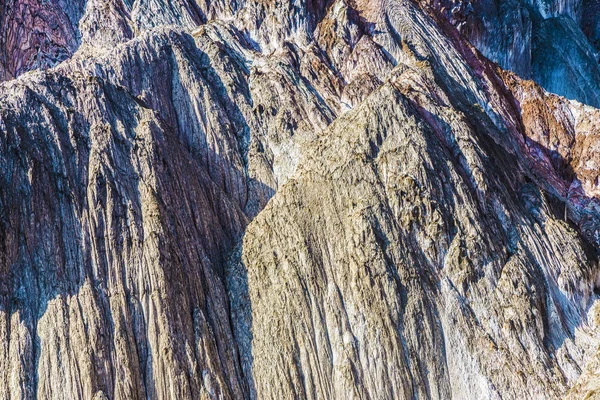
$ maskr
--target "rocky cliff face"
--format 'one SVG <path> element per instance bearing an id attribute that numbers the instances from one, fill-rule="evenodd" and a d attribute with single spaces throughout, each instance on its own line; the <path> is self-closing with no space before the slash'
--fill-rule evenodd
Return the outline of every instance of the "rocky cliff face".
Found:
<path id="1" fill-rule="evenodd" d="M 0 16 L 0 237 L 0 397 L 8 399 L 385 398 L 582 398 L 599 394 L 598 365 L 600 210 L 600 112 L 595 107 L 595 58 L 597 4 L 593 2 L 441 2 L 417 2 L 400 0 L 269 2 L 249 0 L 212 2 L 119 0 L 78 2 L 5 1 Z M 574 51 L 558 58 L 538 46 L 557 46 L 551 35 L 557 35 Z M 584 101 L 587 105 L 546 92 L 529 78 L 552 90 L 555 76 L 563 78 L 554 91 Z M 515 73 L 503 71 L 475 48 Z M 492 25 L 499 35 L 485 34 Z"/>
<path id="2" fill-rule="evenodd" d="M 437 10 L 486 56 L 504 68 L 511 70 L 523 77 L 533 79 L 548 91 L 595 106 L 600 107 L 599 89 L 600 73 L 599 21 L 598 14 L 600 10 L 598 1 L 569 0 L 565 1 L 528 0 L 490 1 L 473 1 L 429 0 L 427 4 Z"/>

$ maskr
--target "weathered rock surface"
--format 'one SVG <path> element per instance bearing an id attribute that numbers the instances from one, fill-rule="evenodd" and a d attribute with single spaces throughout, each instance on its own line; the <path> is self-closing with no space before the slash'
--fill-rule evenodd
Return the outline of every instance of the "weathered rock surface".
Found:
<path id="1" fill-rule="evenodd" d="M 355 111 L 335 123 L 319 142 L 294 179 L 287 183 L 249 227 L 244 239 L 242 260 L 248 271 L 249 302 L 240 306 L 251 309 L 252 341 L 251 364 L 257 398 L 284 398 L 293 394 L 299 398 L 552 398 L 561 396 L 574 381 L 595 341 L 571 335 L 584 319 L 593 294 L 596 275 L 594 264 L 574 232 L 552 212 L 547 195 L 540 191 L 516 168 L 503 172 L 502 165 L 518 164 L 513 157 L 470 127 L 461 113 L 445 110 L 444 114 L 429 114 L 429 107 L 404 94 L 416 87 L 400 75 L 398 84 L 386 84 Z M 448 143 L 443 140 L 445 123 L 454 125 Z"/>
<path id="2" fill-rule="evenodd" d="M 532 77 L 546 87 L 559 75 L 558 92 L 594 105 L 598 79 L 587 62 L 595 57 L 598 28 L 589 14 L 597 12 L 597 3 L 556 1 L 488 3 L 413 2 L 401 0 L 268 2 L 251 0 L 226 2 L 121 0 L 74 2 L 5 1 L 0 19 L 0 179 L 0 399 L 384 398 L 582 398 L 600 393 L 598 320 L 600 225 L 600 110 L 553 94 L 490 62 L 473 47 L 524 77 Z M 541 59 L 534 49 L 567 43 L 567 56 Z M 492 37 L 483 32 L 491 26 L 502 34 Z M 507 25 L 516 30 L 509 45 Z"/>
<path id="3" fill-rule="evenodd" d="M 599 21 L 599 4 L 596 0 L 536 1 L 528 0 L 482 1 L 427 0 L 426 3 L 437 10 L 463 34 L 466 38 L 489 58 L 504 68 L 511 70 L 523 77 L 533 79 L 548 91 L 595 106 L 600 108 L 600 72 Z"/>
<path id="4" fill-rule="evenodd" d="M 230 53 L 210 36 L 224 33 L 216 27 L 209 27 L 195 39 L 181 31 L 157 30 L 121 46 L 106 56 L 91 61 L 80 56 L 56 69 L 5 83 L 1 89 L 2 153 L 2 306 L 2 394 L 10 398 L 90 398 L 100 392 L 111 398 L 196 398 L 203 396 L 240 399 L 247 392 L 238 367 L 236 346 L 232 337 L 223 282 L 223 262 L 252 215 L 262 208 L 279 181 L 291 173 L 292 164 L 278 165 L 295 151 L 286 133 L 302 139 L 330 119 L 332 114 L 312 93 L 277 76 L 277 67 L 265 72 L 271 85 L 283 87 L 291 104 L 278 104 L 272 93 L 264 94 L 264 106 L 252 110 L 248 82 L 254 75 L 232 49 Z M 276 130 L 295 121 L 298 127 Z M 261 91 L 252 98 L 257 102 L 263 98 Z"/>
<path id="5" fill-rule="evenodd" d="M 586 316 L 596 297 L 597 267 L 592 249 L 563 221 L 563 200 L 570 218 L 580 224 L 582 233 L 593 242 L 598 232 L 597 202 L 594 198 L 595 176 L 586 177 L 598 154 L 583 143 L 596 133 L 597 111 L 553 96 L 509 74 L 496 75 L 494 68 L 465 47 L 456 49 L 421 15 L 412 26 L 397 25 L 414 34 L 406 40 L 415 49 L 414 58 L 397 67 L 389 81 L 351 112 L 340 118 L 308 149 L 298 171 L 247 229 L 238 265 L 232 266 L 235 284 L 247 270 L 247 302 L 231 300 L 238 319 L 242 358 L 252 372 L 256 398 L 278 398 L 292 395 L 303 398 L 561 398 L 573 384 L 597 348 L 596 318 Z M 445 46 L 450 60 L 434 56 L 436 46 Z M 488 99 L 488 104 L 478 105 L 478 95 Z M 420 15 L 409 4 L 406 14 Z M 251 336 L 242 337 L 248 326 L 252 326 Z"/>
<path id="6" fill-rule="evenodd" d="M 70 56 L 77 49 L 77 21 L 82 11 L 80 2 L 39 1 L 5 0 L 0 5 L 0 27 L 2 34 L 0 38 L 0 81 L 7 80 L 33 69 L 50 67 Z M 69 4 L 68 8 L 62 6 Z"/>

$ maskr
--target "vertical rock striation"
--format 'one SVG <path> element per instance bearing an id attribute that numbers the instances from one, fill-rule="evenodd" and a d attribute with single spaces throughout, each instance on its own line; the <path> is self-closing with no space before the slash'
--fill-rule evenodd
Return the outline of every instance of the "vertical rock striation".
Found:
<path id="1" fill-rule="evenodd" d="M 588 1 L 470 2 L 389 0 L 269 2 L 251 0 L 217 1 L 90 0 L 85 2 L 19 0 L 4 2 L 0 16 L 0 273 L 0 399 L 69 399 L 440 398 L 538 399 L 591 396 L 598 392 L 598 321 L 600 225 L 600 115 L 598 99 L 596 3 Z M 590 105 L 548 93 L 543 87 Z"/>
<path id="2" fill-rule="evenodd" d="M 548 91 L 598 107 L 600 106 L 599 91 L 600 72 L 598 46 L 598 3 L 593 1 L 528 1 L 512 0 L 500 2 L 486 1 L 455 1 L 435 0 L 426 2 L 430 6 L 438 11 L 451 23 L 475 46 L 485 55 L 502 67 L 513 71 L 525 78 L 532 78 Z"/>

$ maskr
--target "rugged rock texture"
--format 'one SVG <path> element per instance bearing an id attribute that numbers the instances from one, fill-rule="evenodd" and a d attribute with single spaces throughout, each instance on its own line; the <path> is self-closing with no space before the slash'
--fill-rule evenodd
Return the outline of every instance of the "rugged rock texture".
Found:
<path id="1" fill-rule="evenodd" d="M 186 0 L 163 2 L 152 0 L 10 0 L 2 3 L 0 19 L 3 34 L 0 43 L 0 80 L 10 79 L 30 70 L 52 66 L 72 55 L 79 46 L 89 47 L 96 53 L 103 49 L 109 49 L 155 27 L 167 25 L 175 25 L 190 29 L 208 21 L 216 19 L 235 20 L 234 24 L 264 52 L 271 53 L 276 50 L 288 39 L 302 45 L 308 44 L 317 23 L 324 15 L 326 4 L 320 0 L 297 3 L 286 1 L 279 3 L 250 0 L 209 2 Z"/>
<path id="2" fill-rule="evenodd" d="M 2 34 L 0 38 L 0 81 L 10 79 L 32 69 L 45 68 L 52 66 L 70 56 L 77 48 L 77 21 L 82 11 L 79 2 L 75 1 L 70 4 L 68 9 L 63 7 L 64 2 L 52 1 L 35 1 L 7 0 L 0 3 L 0 27 Z"/>
<path id="3" fill-rule="evenodd" d="M 533 79 L 548 91 L 595 106 L 600 108 L 600 58 L 598 14 L 600 10 L 598 2 L 593 0 L 548 1 L 544 0 L 475 1 L 427 0 L 428 4 L 440 12 L 449 21 L 458 28 L 465 37 L 488 57 L 504 68 L 511 70 L 523 77 Z"/>
<path id="4" fill-rule="evenodd" d="M 350 74 L 361 79 L 364 85 L 350 85 L 343 97 L 344 103 L 352 105 L 365 89 L 375 87 L 389 70 L 387 60 L 368 38 L 384 33 L 389 22 L 377 20 L 381 0 L 353 2 L 316 0 L 297 3 L 289 1 L 276 3 L 253 0 L 222 1 L 212 2 L 181 0 L 162 2 L 142 0 L 78 0 L 70 2 L 59 0 L 11 0 L 4 3 L 0 19 L 4 34 L 0 41 L 0 80 L 10 79 L 32 69 L 47 68 L 69 57 L 80 46 L 89 47 L 95 53 L 131 39 L 148 29 L 164 25 L 177 25 L 190 29 L 211 20 L 228 20 L 263 53 L 272 54 L 287 42 L 309 48 L 313 39 L 326 54 L 327 61 L 345 78 Z M 518 0 L 503 1 L 421 0 L 422 5 L 438 12 L 452 24 L 487 57 L 524 78 L 532 78 L 547 90 L 600 108 L 600 17 L 600 4 L 595 0 L 544 1 Z M 369 71 L 349 72 L 360 63 Z M 364 57 L 373 58 L 370 64 L 362 62 Z M 385 30 L 378 32 L 372 30 L 376 25 Z"/>
<path id="5" fill-rule="evenodd" d="M 596 318 L 586 314 L 596 298 L 597 267 L 593 250 L 563 220 L 563 210 L 556 196 L 567 200 L 567 214 L 581 225 L 591 242 L 598 239 L 597 202 L 594 198 L 596 175 L 585 177 L 597 158 L 596 150 L 582 144 L 597 132 L 598 112 L 545 93 L 535 85 L 505 73 L 498 76 L 492 66 L 465 47 L 456 50 L 425 17 L 411 26 L 397 25 L 414 34 L 409 43 L 415 48 L 414 58 L 395 68 L 391 79 L 354 110 L 340 118 L 306 152 L 299 170 L 248 228 L 242 246 L 241 263 L 230 268 L 235 276 L 247 271 L 247 301 L 239 302 L 235 291 L 231 300 L 240 322 L 241 349 L 246 371 L 251 370 L 257 398 L 278 398 L 293 395 L 302 398 L 559 398 L 572 386 L 597 347 Z M 433 58 L 436 46 L 445 46 L 450 59 Z M 490 102 L 480 107 L 476 96 L 485 96 Z M 233 278 L 234 287 L 244 287 L 242 278 Z M 420 13 L 408 5 L 405 14 Z M 253 335 L 243 337 L 249 325 Z"/>
<path id="6" fill-rule="evenodd" d="M 600 110 L 554 95 L 487 60 L 467 39 L 500 64 L 549 87 L 555 77 L 579 99 L 593 105 L 597 80 L 587 62 L 595 57 L 597 3 L 565 1 L 452 3 L 393 0 L 269 2 L 250 0 L 216 2 L 119 0 L 4 2 L 0 48 L 0 212 L 0 397 L 8 399 L 385 398 L 582 398 L 600 394 L 598 320 L 600 227 Z M 535 49 L 561 44 L 546 41 L 551 34 L 570 44 L 568 58 L 548 57 L 543 70 Z M 513 43 L 506 42 L 506 26 L 514 26 Z M 491 26 L 503 35 L 485 36 L 483 28 Z"/>
<path id="7" fill-rule="evenodd" d="M 361 106 L 338 122 L 315 147 L 295 178 L 287 183 L 245 232 L 242 261 L 247 267 L 253 333 L 251 365 L 258 398 L 287 398 L 292 392 L 299 398 L 461 398 L 470 393 L 480 393 L 472 398 L 558 398 L 573 382 L 589 348 L 588 338 L 570 339 L 570 332 L 583 322 L 597 275 L 583 245 L 563 221 L 554 216 L 547 198 L 517 168 L 505 171 L 499 166 L 518 163 L 506 151 L 478 136 L 461 114 L 447 109 L 443 115 L 429 113 L 430 104 L 419 104 L 407 95 L 416 84 L 409 79 L 412 71 L 405 71 L 395 84 L 387 84 Z M 454 127 L 447 143 L 442 139 L 446 124 Z"/>
<path id="8" fill-rule="evenodd" d="M 223 284 L 223 261 L 251 217 L 261 209 L 274 190 L 262 181 L 275 185 L 290 172 L 280 170 L 265 154 L 287 152 L 285 137 L 271 139 L 277 142 L 272 151 L 267 144 L 279 114 L 261 118 L 261 132 L 255 131 L 254 110 L 249 106 L 248 69 L 231 57 L 205 32 L 196 39 L 180 31 L 157 30 L 115 50 L 109 56 L 81 65 L 78 58 L 49 73 L 38 73 L 4 84 L 2 88 L 2 221 L 2 356 L 2 393 L 10 398 L 78 398 L 104 394 L 110 398 L 196 398 L 200 397 L 239 398 L 247 392 L 238 367 L 236 347 L 229 325 L 227 298 Z M 318 130 L 309 119 L 328 121 L 312 94 L 296 94 L 302 87 L 288 85 L 286 94 L 295 100 L 293 117 L 305 118 L 297 135 Z M 271 76 L 271 85 L 286 85 Z M 287 105 L 276 105 L 282 113 Z"/>

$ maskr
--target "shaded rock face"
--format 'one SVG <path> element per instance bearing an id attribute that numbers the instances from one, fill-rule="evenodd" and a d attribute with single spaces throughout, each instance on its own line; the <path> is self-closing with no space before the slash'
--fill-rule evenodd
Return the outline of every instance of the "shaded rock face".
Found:
<path id="1" fill-rule="evenodd" d="M 208 145 L 186 143 L 185 133 L 179 129 L 174 106 L 159 115 L 123 87 L 99 77 L 76 74 L 70 77 L 52 73 L 30 82 L 13 81 L 3 90 L 3 192 L 3 257 L 2 280 L 7 286 L 2 301 L 3 398 L 79 398 L 105 395 L 109 398 L 198 398 L 202 396 L 239 397 L 244 391 L 229 326 L 225 289 L 219 278 L 221 255 L 238 237 L 248 221 L 241 209 L 245 195 L 242 177 L 233 175 L 233 165 L 224 172 L 218 164 L 238 161 L 218 160 Z M 148 73 L 172 72 L 164 67 L 186 48 L 166 48 L 159 59 L 160 46 L 169 43 L 165 37 L 156 37 L 153 44 L 132 50 L 153 57 L 156 63 Z M 225 104 L 217 98 L 218 87 L 203 84 L 207 60 L 199 55 L 197 63 L 189 66 L 187 73 L 198 78 L 196 90 L 206 92 L 206 102 L 226 116 Z M 167 95 L 181 89 L 175 75 L 159 91 Z M 227 148 L 226 140 L 218 144 Z"/>
<path id="2" fill-rule="evenodd" d="M 493 1 L 473 1 L 431 0 L 426 3 L 438 11 L 487 57 L 496 62 L 502 67 L 513 71 L 525 78 L 533 79 L 548 91 L 598 107 L 600 106 L 599 84 L 600 80 L 599 14 L 600 10 L 597 1 L 530 1 L 512 0 L 499 2 Z"/>
<path id="3" fill-rule="evenodd" d="M 91 0 L 84 2 L 6 2 L 2 11 L 0 107 L 0 399 L 96 399 L 465 398 L 514 399 L 583 398 L 598 393 L 600 201 L 600 110 L 554 95 L 487 60 L 473 45 L 504 66 L 547 83 L 560 75 L 562 87 L 592 96 L 599 82 L 578 52 L 595 57 L 595 2 L 450 2 L 374 1 L 228 2 Z M 562 58 L 539 46 L 558 46 L 562 39 L 571 46 Z M 504 42 L 506 25 L 515 29 L 512 45 Z M 490 25 L 503 35 L 483 34 Z M 545 40 L 556 34 L 558 43 Z"/>
<path id="4" fill-rule="evenodd" d="M 0 80 L 10 79 L 32 69 L 47 68 L 69 57 L 81 46 L 89 48 L 89 56 L 128 40 L 147 29 L 164 25 L 177 25 L 191 29 L 210 20 L 223 19 L 230 21 L 262 52 L 273 53 L 289 40 L 305 48 L 314 40 L 325 51 L 333 66 L 348 73 L 347 68 L 340 65 L 341 59 L 355 67 L 360 53 L 368 53 L 380 61 L 369 64 L 378 74 L 360 72 L 364 85 L 350 85 L 343 97 L 344 102 L 351 105 L 364 87 L 371 88 L 380 83 L 381 75 L 389 72 L 385 59 L 367 39 L 360 41 L 365 31 L 370 32 L 375 25 L 364 18 L 377 8 L 376 2 L 348 3 L 341 1 L 309 1 L 299 4 L 289 1 L 274 3 L 251 0 L 205 2 L 186 0 L 178 0 L 166 3 L 138 0 L 79 0 L 74 2 L 30 0 L 13 0 L 5 3 L 0 19 L 5 36 L 0 44 L 3 56 L 0 62 Z M 452 24 L 487 57 L 524 78 L 532 78 L 548 91 L 600 108 L 600 65 L 600 31 L 598 2 L 593 0 L 559 1 L 533 1 L 513 0 L 501 2 L 485 1 L 428 0 L 420 2 L 437 11 Z"/>
<path id="5" fill-rule="evenodd" d="M 77 23 L 82 11 L 82 6 L 79 1 L 68 2 L 50 1 L 38 1 L 6 0 L 0 6 L 0 24 L 2 35 L 0 39 L 0 81 L 11 79 L 29 70 L 50 67 L 67 58 L 76 50 L 78 41 Z"/>

